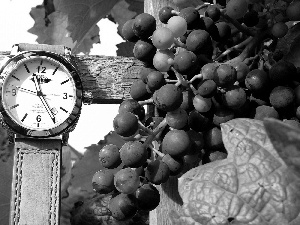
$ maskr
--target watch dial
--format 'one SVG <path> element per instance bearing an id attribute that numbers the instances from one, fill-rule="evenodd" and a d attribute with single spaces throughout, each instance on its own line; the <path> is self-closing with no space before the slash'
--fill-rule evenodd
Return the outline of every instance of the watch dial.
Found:
<path id="1" fill-rule="evenodd" d="M 4 82 L 2 90 L 2 105 L 9 116 L 18 124 L 27 129 L 38 130 L 47 130 L 52 129 L 58 126 L 68 119 L 74 107 L 76 100 L 76 87 L 72 76 L 64 66 L 59 62 L 48 57 L 35 57 L 33 58 L 25 58 L 19 61 L 11 72 L 7 77 Z"/>

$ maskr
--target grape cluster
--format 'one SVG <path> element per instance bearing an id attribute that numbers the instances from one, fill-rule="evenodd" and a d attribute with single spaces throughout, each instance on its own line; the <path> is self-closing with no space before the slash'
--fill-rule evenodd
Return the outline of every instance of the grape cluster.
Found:
<path id="1" fill-rule="evenodd" d="M 125 23 L 122 29 L 122 35 L 128 41 L 135 43 L 133 51 L 135 57 L 144 63 L 139 73 L 139 78 L 132 84 L 130 92 L 131 98 L 123 101 L 120 105 L 118 115 L 114 118 L 113 125 L 115 132 L 127 141 L 120 149 L 113 144 L 107 145 L 100 150 L 99 157 L 103 169 L 94 174 L 92 183 L 95 191 L 102 194 L 115 193 L 108 206 L 113 217 L 118 220 L 128 220 L 139 210 L 154 210 L 160 202 L 159 192 L 155 186 L 166 182 L 170 176 L 179 176 L 190 168 L 226 158 L 227 152 L 223 144 L 220 124 L 238 117 L 252 118 L 260 120 L 269 117 L 280 119 L 292 126 L 300 127 L 300 71 L 291 63 L 284 60 L 283 55 L 275 52 L 274 44 L 278 38 L 284 37 L 288 31 L 287 21 L 300 20 L 300 1 L 280 1 L 280 9 L 268 4 L 263 9 L 261 1 L 236 0 L 218 1 L 216 5 L 210 1 L 196 7 L 189 6 L 188 1 L 173 0 L 180 8 L 180 12 L 167 5 L 158 12 L 158 17 L 164 27 L 156 27 L 156 19 L 150 14 L 142 13 Z M 146 115 L 143 105 L 155 105 L 155 115 Z"/>

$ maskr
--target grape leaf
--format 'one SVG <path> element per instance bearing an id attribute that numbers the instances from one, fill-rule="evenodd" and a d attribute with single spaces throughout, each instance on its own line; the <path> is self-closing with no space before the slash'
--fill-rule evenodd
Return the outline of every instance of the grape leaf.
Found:
<path id="1" fill-rule="evenodd" d="M 208 225 L 224 225 L 230 222 L 240 222 L 245 225 L 298 225 L 300 222 L 300 178 L 280 156 L 273 146 L 266 132 L 263 121 L 245 118 L 237 118 L 221 124 L 222 138 L 225 147 L 228 153 L 227 158 L 202 165 L 189 171 L 179 178 L 179 192 L 184 202 L 182 210 L 172 213 L 173 224 L 196 224 L 196 223 Z"/>
<path id="2" fill-rule="evenodd" d="M 131 42 L 123 42 L 121 43 L 120 43 L 116 45 L 118 49 L 117 50 L 117 56 L 130 57 L 134 57 L 133 50 L 135 44 Z"/>
<path id="3" fill-rule="evenodd" d="M 102 147 L 101 145 L 95 144 L 90 145 L 92 146 L 87 147 L 82 159 L 81 159 L 75 163 L 72 169 L 72 173 L 73 177 L 72 176 L 71 182 L 73 187 L 76 188 L 80 187 L 83 190 L 89 192 L 93 192 L 92 185 L 92 178 L 95 172 L 99 171 L 102 168 L 99 161 L 99 152 Z"/>
<path id="4" fill-rule="evenodd" d="M 113 7 L 110 13 L 110 14 L 114 20 L 119 26 L 118 27 L 118 33 L 121 34 L 121 30 L 126 21 L 127 21 L 133 18 L 144 11 L 144 0 L 121 0 Z"/>
<path id="5" fill-rule="evenodd" d="M 279 120 L 268 118 L 263 121 L 265 128 L 270 139 L 273 145 L 277 152 L 289 167 L 293 169 L 293 171 L 297 173 L 300 178 L 300 129 L 297 129 Z"/>
<path id="6" fill-rule="evenodd" d="M 44 6 L 37 6 L 31 10 L 30 14 L 35 21 L 34 26 L 27 31 L 38 36 L 37 41 L 38 43 L 51 44 L 61 44 L 66 46 L 72 48 L 73 53 L 85 52 L 89 52 L 91 44 L 89 42 L 84 44 L 84 39 L 86 38 L 93 43 L 99 42 L 99 38 L 94 38 L 95 27 L 97 22 L 108 14 L 113 7 L 119 0 L 88 0 L 90 1 L 82 0 L 53 0 L 55 11 L 49 14 L 45 20 L 45 10 Z"/>

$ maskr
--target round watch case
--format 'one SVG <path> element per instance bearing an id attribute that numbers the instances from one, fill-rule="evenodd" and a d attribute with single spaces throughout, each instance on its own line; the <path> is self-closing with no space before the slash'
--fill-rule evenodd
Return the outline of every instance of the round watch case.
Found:
<path id="1" fill-rule="evenodd" d="M 0 69 L 0 111 L 2 115 L 2 119 L 11 130 L 16 133 L 26 136 L 40 138 L 51 137 L 59 135 L 73 128 L 77 121 L 80 114 L 83 100 L 83 90 L 81 80 L 78 72 L 74 64 L 71 60 L 71 56 L 60 55 L 52 52 L 42 51 L 26 51 L 14 56 L 4 63 Z M 3 86 L 6 80 L 17 65 L 20 60 L 29 59 L 36 59 L 36 58 L 40 59 L 47 58 L 53 59 L 55 61 L 59 64 L 65 67 L 69 72 L 74 82 L 76 91 L 75 102 L 73 109 L 68 118 L 57 126 L 50 129 L 40 130 L 30 129 L 23 126 L 13 119 L 6 110 L 4 106 L 2 97 L 3 95 Z"/>

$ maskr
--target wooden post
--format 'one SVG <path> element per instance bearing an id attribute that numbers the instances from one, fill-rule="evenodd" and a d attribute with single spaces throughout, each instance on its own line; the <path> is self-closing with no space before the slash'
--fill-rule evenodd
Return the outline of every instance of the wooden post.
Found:
<path id="1" fill-rule="evenodd" d="M 150 212 L 150 216 L 149 220 L 151 225 L 173 225 L 169 219 L 169 212 L 172 210 L 178 210 L 182 204 L 182 200 L 178 192 L 178 177 L 170 177 L 168 181 L 162 185 L 156 186 L 160 193 L 160 198 L 161 198 L 159 206 L 155 209 Z M 155 17 L 157 23 L 157 27 L 165 26 L 159 20 L 158 13 L 161 8 L 165 6 L 170 6 L 177 10 L 179 9 L 174 5 L 172 0 L 144 0 L 144 12 L 148 13 Z"/>

